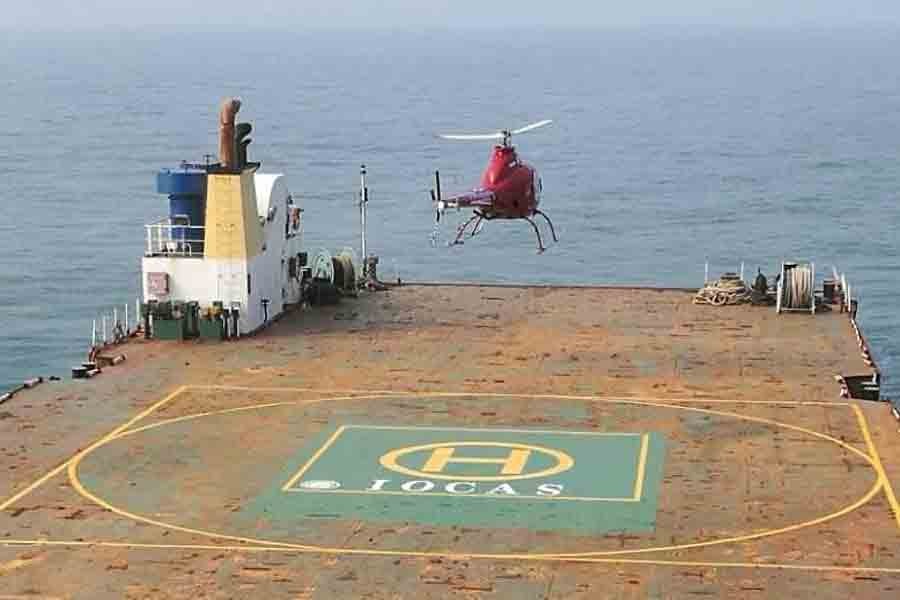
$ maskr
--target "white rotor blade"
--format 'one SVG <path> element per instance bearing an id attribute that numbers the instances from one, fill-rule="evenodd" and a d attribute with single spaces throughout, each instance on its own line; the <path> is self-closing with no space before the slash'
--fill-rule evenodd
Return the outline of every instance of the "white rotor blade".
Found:
<path id="1" fill-rule="evenodd" d="M 537 122 L 515 130 L 510 133 L 515 134 L 519 134 L 530 131 L 550 124 L 554 121 L 550 120 L 544 120 Z"/>
<path id="2" fill-rule="evenodd" d="M 442 134 L 438 136 L 441 138 L 451 140 L 486 140 L 503 139 L 504 135 L 501 131 L 496 133 L 488 134 Z"/>

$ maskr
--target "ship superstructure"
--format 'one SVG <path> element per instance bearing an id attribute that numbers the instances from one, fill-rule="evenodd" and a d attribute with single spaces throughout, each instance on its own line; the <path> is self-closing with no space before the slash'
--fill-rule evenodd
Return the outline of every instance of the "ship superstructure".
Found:
<path id="1" fill-rule="evenodd" d="M 164 169 L 157 174 L 157 191 L 168 196 L 169 214 L 163 219 L 146 226 L 147 244 L 142 264 L 144 300 L 159 314 L 159 304 L 166 303 L 186 305 L 194 302 L 201 318 L 213 319 L 242 333 L 256 330 L 281 314 L 287 305 L 299 303 L 301 292 L 301 270 L 305 263 L 302 242 L 302 207 L 290 192 L 284 175 L 260 172 L 260 163 L 247 161 L 249 124 L 235 124 L 234 120 L 241 103 L 237 99 L 223 101 L 220 117 L 220 154 L 218 162 L 209 164 L 183 164 L 173 169 Z"/>

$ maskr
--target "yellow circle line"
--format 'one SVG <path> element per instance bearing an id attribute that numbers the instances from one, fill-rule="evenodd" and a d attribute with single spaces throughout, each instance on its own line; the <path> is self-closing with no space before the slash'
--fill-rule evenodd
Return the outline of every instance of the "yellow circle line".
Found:
<path id="1" fill-rule="evenodd" d="M 831 436 L 805 428 L 768 419 L 709 409 L 627 399 L 610 399 L 594 397 L 592 402 L 619 403 L 685 410 L 750 421 L 792 430 L 834 443 L 856 454 L 865 460 L 877 475 L 875 483 L 867 493 L 856 501 L 835 512 L 807 521 L 772 530 L 693 543 L 626 550 L 571 553 L 512 554 L 506 553 L 470 553 L 454 551 L 437 551 L 425 552 L 393 550 L 358 549 L 298 544 L 237 536 L 180 526 L 155 520 L 118 508 L 87 490 L 79 478 L 78 468 L 82 460 L 96 450 L 114 440 L 131 434 L 127 431 L 113 437 L 102 439 L 85 449 L 69 462 L 67 472 L 74 489 L 85 498 L 117 515 L 136 521 L 175 531 L 216 539 L 229 540 L 260 546 L 271 546 L 326 554 L 425 557 L 451 557 L 481 559 L 583 559 L 684 550 L 733 543 L 739 543 L 795 531 L 827 522 L 854 511 L 869 502 L 884 486 L 883 475 L 879 472 L 870 456 L 851 445 Z M 144 431 L 176 421 L 186 420 L 189 416 L 153 424 L 133 431 Z M 237 408 L 215 412 L 197 414 L 194 418 L 237 412 Z M 240 407 L 241 411 L 273 405 L 271 404 Z M 351 396 L 339 399 L 367 399 L 363 396 Z M 471 397 L 478 394 L 458 394 L 463 397 Z M 385 397 L 388 393 L 379 393 L 376 397 Z M 338 398 L 325 398 L 320 401 L 334 400 Z M 304 402 L 298 401 L 284 404 L 299 404 Z"/>
<path id="2" fill-rule="evenodd" d="M 193 414 L 162 421 L 131 430 L 124 430 L 115 436 L 100 441 L 90 446 L 73 458 L 68 464 L 67 471 L 70 482 L 79 494 L 111 512 L 135 521 L 141 522 L 163 528 L 201 536 L 236 541 L 256 545 L 267 545 L 302 550 L 316 551 L 317 547 L 248 538 L 183 527 L 144 517 L 116 507 L 87 490 L 78 476 L 78 467 L 84 458 L 110 441 L 159 427 L 202 417 L 239 412 L 249 410 L 287 405 L 307 404 L 327 400 L 370 399 L 384 397 L 383 393 L 369 396 L 355 396 L 270 403 Z"/>
<path id="3" fill-rule="evenodd" d="M 387 469 L 409 476 L 451 481 L 463 480 L 477 482 L 486 482 L 520 480 L 551 476 L 569 470 L 574 464 L 574 460 L 567 453 L 541 446 L 512 443 L 464 441 L 460 442 L 440 442 L 396 449 L 383 455 L 379 460 L 380 464 Z M 406 454 L 425 450 L 449 447 L 494 447 L 535 450 L 541 453 L 552 456 L 557 459 L 557 465 L 531 474 L 523 475 L 493 476 L 450 476 L 424 472 L 405 467 L 397 462 L 398 458 Z"/>
<path id="4" fill-rule="evenodd" d="M 374 399 L 392 397 L 393 394 L 380 393 L 365 395 L 354 395 L 335 397 L 275 402 L 203 412 L 162 420 L 137 428 L 124 430 L 112 437 L 109 441 L 164 426 L 208 416 L 215 416 L 258 409 L 294 405 L 314 404 L 330 400 Z"/>
<path id="5" fill-rule="evenodd" d="M 628 565 L 697 567 L 716 568 L 734 568 L 809 571 L 831 573 L 845 573 L 900 574 L 900 568 L 892 567 L 873 567 L 842 565 L 788 564 L 781 563 L 727 562 L 653 559 L 607 558 L 565 558 L 528 556 L 524 559 L 538 561 Z M 116 542 L 97 540 L 62 540 L 32 539 L 28 540 L 2 539 L 0 546 L 35 546 L 81 548 L 100 547 L 138 549 L 194 550 L 220 552 L 225 551 L 290 554 L 300 552 L 296 549 L 272 546 L 252 546 L 208 544 L 175 544 L 128 542 Z M 461 558 L 472 558 L 468 555 L 455 555 Z M 522 560 L 522 556 L 514 559 L 497 559 L 500 560 Z"/>
<path id="6" fill-rule="evenodd" d="M 378 390 L 328 389 L 297 387 L 262 387 L 219 385 L 202 385 L 193 384 L 184 386 L 186 389 L 224 391 L 238 391 L 284 393 L 295 393 L 372 394 L 398 396 L 467 397 L 515 398 L 597 401 L 616 401 L 620 400 L 655 401 L 670 403 L 693 403 L 769 405 L 778 406 L 817 406 L 826 408 L 849 407 L 853 404 L 846 402 L 819 401 L 755 400 L 729 400 L 718 398 L 692 397 L 621 396 L 614 398 L 605 398 L 594 396 L 551 394 L 538 394 L 503 392 L 445 392 L 426 390 Z"/>
<path id="7" fill-rule="evenodd" d="M 814 519 L 776 529 L 715 540 L 676 545 L 609 552 L 605 551 L 577 553 L 559 553 L 554 556 L 566 558 L 640 554 L 650 552 L 658 552 L 682 550 L 732 543 L 739 543 L 795 531 L 827 522 L 856 510 L 870 501 L 883 487 L 884 481 L 871 457 L 857 448 L 829 435 L 798 426 L 760 417 L 755 417 L 711 409 L 695 407 L 676 407 L 686 410 L 719 416 L 731 417 L 796 431 L 834 443 L 856 454 L 866 461 L 876 474 L 876 480 L 871 489 L 860 499 L 836 512 Z M 647 402 L 629 401 L 627 403 L 661 407 L 672 407 L 667 404 Z"/>

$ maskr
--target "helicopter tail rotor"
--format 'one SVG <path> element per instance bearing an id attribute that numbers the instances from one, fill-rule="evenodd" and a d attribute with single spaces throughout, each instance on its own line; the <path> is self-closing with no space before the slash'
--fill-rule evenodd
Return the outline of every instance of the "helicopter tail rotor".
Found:
<path id="1" fill-rule="evenodd" d="M 446 209 L 446 205 L 442 197 L 441 190 L 440 175 L 439 171 L 435 171 L 435 188 L 431 190 L 431 195 L 434 208 L 435 209 L 436 223 L 440 222 L 442 216 Z"/>

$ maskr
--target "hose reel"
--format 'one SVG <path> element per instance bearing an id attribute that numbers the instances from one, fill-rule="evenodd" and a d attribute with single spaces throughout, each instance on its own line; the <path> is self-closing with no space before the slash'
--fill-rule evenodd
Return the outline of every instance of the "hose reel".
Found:
<path id="1" fill-rule="evenodd" d="M 311 279 L 309 296 L 312 304 L 333 304 L 337 302 L 340 296 L 356 296 L 358 291 L 358 284 L 356 258 L 352 249 L 346 248 L 335 257 L 325 248 L 318 250 L 310 263 Z"/>
<path id="2" fill-rule="evenodd" d="M 311 275 L 313 280 L 326 281 L 333 284 L 335 275 L 333 263 L 331 254 L 328 250 L 323 248 L 318 250 L 311 263 Z"/>
<path id="3" fill-rule="evenodd" d="M 350 248 L 345 248 L 340 254 L 332 259 L 333 271 L 334 275 L 333 282 L 336 287 L 341 290 L 344 295 L 357 295 L 358 287 L 357 269 L 354 251 Z"/>
<path id="4" fill-rule="evenodd" d="M 815 314 L 816 309 L 815 294 L 815 268 L 814 263 L 796 263 L 786 262 L 782 264 L 781 276 L 779 280 L 776 297 L 776 313 L 787 312 L 808 312 Z"/>

